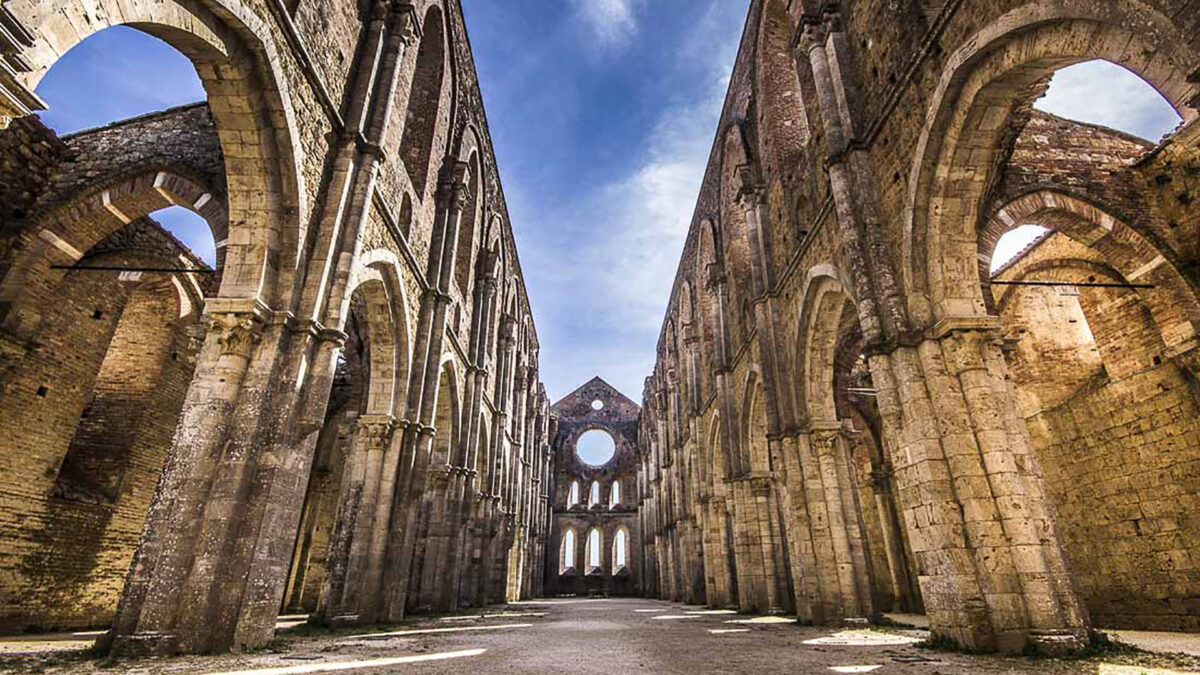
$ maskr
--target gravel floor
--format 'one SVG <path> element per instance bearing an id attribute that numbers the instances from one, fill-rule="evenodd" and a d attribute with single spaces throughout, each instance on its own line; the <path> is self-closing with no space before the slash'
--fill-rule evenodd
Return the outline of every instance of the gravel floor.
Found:
<path id="1" fill-rule="evenodd" d="M 751 617 L 662 602 L 631 599 L 535 601 L 486 610 L 487 616 L 438 617 L 373 631 L 324 631 L 301 625 L 280 631 L 280 638 L 268 649 L 248 654 L 114 662 L 93 659 L 73 645 L 70 650 L 19 655 L 0 653 L 0 673 L 93 673 L 301 675 L 321 672 L 394 673 L 599 673 L 611 675 L 633 672 L 662 673 L 875 673 L 882 675 L 917 673 L 928 675 L 1024 673 L 1124 675 L 1164 672 L 1200 672 L 1200 657 L 1157 655 L 1119 649 L 1076 660 L 1008 658 L 931 651 L 912 644 L 926 635 L 923 630 L 883 629 L 842 631 L 803 627 L 776 617 Z"/>

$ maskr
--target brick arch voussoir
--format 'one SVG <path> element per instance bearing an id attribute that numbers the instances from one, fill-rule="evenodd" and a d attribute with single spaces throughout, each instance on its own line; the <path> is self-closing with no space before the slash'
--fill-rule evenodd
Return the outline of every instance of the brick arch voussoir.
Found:
<path id="1" fill-rule="evenodd" d="M 1150 284 L 1153 288 L 1140 290 L 1163 334 L 1164 341 L 1172 350 L 1185 351 L 1200 346 L 1200 303 L 1193 288 L 1169 256 L 1169 251 L 1155 245 L 1138 230 L 1100 206 L 1075 196 L 1053 191 L 1038 191 L 1018 198 L 999 208 L 979 232 L 979 271 L 984 300 L 990 313 L 995 313 L 990 270 L 991 250 L 1004 233 L 1022 224 L 1037 224 L 1060 233 L 1097 252 L 1122 278 L 1121 283 Z"/>
<path id="2" fill-rule="evenodd" d="M 797 418 L 806 423 L 833 423 L 838 420 L 833 385 L 836 349 L 843 314 L 847 305 L 856 305 L 836 269 L 828 266 L 811 271 L 801 296 L 796 342 L 794 372 Z M 813 362 L 817 358 L 823 358 L 822 363 Z"/>
<path id="3" fill-rule="evenodd" d="M 31 71 L 22 75 L 22 82 L 32 90 L 63 53 L 93 34 L 114 25 L 128 25 L 163 39 L 191 59 L 204 86 L 225 157 L 238 159 L 227 165 L 229 222 L 238 224 L 239 236 L 230 238 L 220 294 L 230 297 L 257 297 L 270 305 L 290 303 L 294 270 L 301 252 L 300 214 L 307 213 L 307 194 L 301 186 L 299 135 L 290 86 L 282 70 L 284 59 L 271 30 L 255 10 L 243 0 L 165 0 L 157 2 L 123 3 L 120 10 L 84 0 L 53 0 L 43 3 L 27 3 L 13 9 L 14 15 L 34 36 L 34 44 L 23 53 Z"/>
<path id="4" fill-rule="evenodd" d="M 218 287 L 225 253 L 220 242 L 228 236 L 228 211 L 224 201 L 206 186 L 192 177 L 163 171 L 151 171 L 101 183 L 77 194 L 61 205 L 32 215 L 24 236 L 24 245 L 16 249 L 18 256 L 11 262 L 0 286 L 0 321 L 13 333 L 19 335 L 35 329 L 22 320 L 22 308 L 43 301 L 45 292 L 59 284 L 67 272 L 59 267 L 76 264 L 95 246 L 125 226 L 168 206 L 185 206 L 207 220 L 217 245 L 217 276 L 212 288 Z M 164 266 L 179 266 L 179 261 L 167 261 Z"/>
<path id="5" fill-rule="evenodd" d="M 996 167 L 995 159 L 1008 115 L 1020 93 L 1060 68 L 1090 59 L 1105 59 L 1136 72 L 1158 89 L 1187 121 L 1196 118 L 1200 95 L 1200 85 L 1190 77 L 1200 59 L 1173 19 L 1132 0 L 1097 3 L 1082 0 L 1029 3 L 1002 16 L 982 28 L 946 59 L 943 72 L 934 90 L 912 164 L 902 246 L 902 270 L 912 315 L 919 323 L 928 324 L 947 317 L 981 317 L 987 310 L 968 261 L 977 255 L 974 233 L 987 217 L 979 209 Z"/>

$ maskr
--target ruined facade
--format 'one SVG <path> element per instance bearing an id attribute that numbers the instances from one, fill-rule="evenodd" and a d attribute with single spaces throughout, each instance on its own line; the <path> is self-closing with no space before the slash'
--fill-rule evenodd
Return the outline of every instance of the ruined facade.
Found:
<path id="1" fill-rule="evenodd" d="M 1198 506 L 1200 262 L 1200 19 L 1193 2 L 1171 0 L 937 0 L 753 0 L 710 159 L 660 335 L 657 364 L 646 383 L 639 436 L 645 587 L 654 596 L 750 611 L 796 613 L 802 621 L 829 625 L 891 611 L 926 612 L 936 635 L 976 649 L 1064 648 L 1085 643 L 1094 625 L 1195 631 L 1200 602 Z M 1057 68 L 1102 58 L 1139 73 L 1174 106 L 1184 123 L 1159 145 L 1033 111 Z M 992 279 L 991 254 L 1003 233 L 1026 224 L 1050 228 L 1046 239 Z"/>
<path id="2" fill-rule="evenodd" d="M 538 374 L 538 343 L 459 5 L 455 1 L 166 0 L 144 1 L 21 0 L 0 5 L 0 437 L 0 624 L 5 630 L 112 626 L 102 643 L 115 653 L 205 652 L 264 645 L 271 638 L 280 608 L 301 608 L 327 624 L 365 624 L 525 597 L 539 592 L 547 523 L 550 411 Z M 169 43 L 193 61 L 208 101 L 60 139 L 38 122 L 35 87 L 60 55 L 94 33 L 117 24 L 132 25 Z M 207 220 L 218 248 L 211 271 L 146 216 L 169 205 L 189 208 Z"/>
<path id="3" fill-rule="evenodd" d="M 641 594 L 644 571 L 638 507 L 638 406 L 597 376 L 552 406 L 555 418 L 553 482 L 550 498 L 552 516 L 550 540 L 545 552 L 547 562 L 545 591 L 549 595 L 584 595 L 635 596 Z M 610 441 L 611 457 L 587 459 L 578 452 L 579 441 L 586 435 L 598 435 L 601 442 Z"/>

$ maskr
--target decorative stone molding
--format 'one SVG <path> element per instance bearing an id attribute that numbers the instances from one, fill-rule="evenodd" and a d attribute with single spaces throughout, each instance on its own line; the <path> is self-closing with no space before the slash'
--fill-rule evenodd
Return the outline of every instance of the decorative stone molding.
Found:
<path id="1" fill-rule="evenodd" d="M 35 37 L 12 13 L 7 7 L 0 6 L 0 130 L 6 129 L 12 120 L 47 108 L 47 104 L 20 80 L 20 74 L 32 72 L 33 68 L 21 53 L 35 43 Z"/>
<path id="2" fill-rule="evenodd" d="M 469 165 L 465 162 L 454 160 L 446 162 L 439 174 L 437 197 L 437 202 L 440 208 L 461 212 L 465 209 L 468 196 L 467 184 L 469 176 Z"/>

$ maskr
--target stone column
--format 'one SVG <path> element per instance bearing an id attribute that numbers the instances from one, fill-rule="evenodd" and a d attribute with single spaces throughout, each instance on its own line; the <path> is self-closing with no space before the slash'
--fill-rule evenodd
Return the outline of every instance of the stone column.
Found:
<path id="1" fill-rule="evenodd" d="M 190 547 L 172 545 L 176 541 L 194 541 L 205 516 L 204 506 L 211 484 L 252 359 L 258 356 L 264 324 L 261 312 L 239 311 L 229 305 L 226 312 L 214 313 L 211 302 L 206 315 L 210 331 L 197 363 L 197 367 L 160 483 L 153 499 L 147 521 L 110 633 L 100 641 L 117 653 L 132 654 L 174 653 L 180 636 L 173 630 L 178 606 L 181 581 L 191 576 Z"/>
<path id="2" fill-rule="evenodd" d="M 994 320 L 943 326 L 915 347 L 900 347 L 887 354 L 871 355 L 871 368 L 896 473 L 896 481 L 913 551 L 924 573 L 919 583 L 934 632 L 971 647 L 1017 652 L 1031 645 L 1052 651 L 1082 646 L 1091 632 L 1087 617 L 1070 584 L 1056 527 L 1051 517 L 1040 472 L 1023 421 L 1018 417 Z"/>
<path id="3" fill-rule="evenodd" d="M 919 594 L 914 592 L 908 566 L 908 561 L 903 544 L 903 530 L 897 514 L 894 492 L 894 479 L 890 466 L 884 466 L 872 472 L 871 486 L 881 525 L 891 584 L 898 609 L 907 612 L 921 611 L 919 604 Z"/>
<path id="4" fill-rule="evenodd" d="M 431 466 L 435 430 L 432 425 L 439 383 L 448 311 L 452 299 L 448 292 L 453 272 L 459 227 L 466 202 L 468 166 L 463 162 L 449 160 L 439 173 L 437 211 L 426 277 L 434 286 L 427 290 L 422 300 L 406 416 L 411 420 L 403 435 L 402 456 L 411 458 L 411 468 L 404 477 L 395 521 L 401 523 L 401 534 L 389 544 L 388 569 L 384 585 L 386 596 L 383 618 L 393 623 L 403 618 L 410 601 L 410 584 L 420 582 L 413 574 L 416 553 L 424 548 L 423 537 L 433 510 L 434 480 L 441 481 L 445 469 Z"/>
<path id="5" fill-rule="evenodd" d="M 328 556 L 328 573 L 317 615 L 323 622 L 336 624 L 369 622 L 375 619 L 377 591 L 381 579 L 374 578 L 382 568 L 382 561 L 371 561 L 373 554 L 381 553 L 377 540 L 386 541 L 388 509 L 381 511 L 380 504 L 390 504 L 381 493 L 386 475 L 384 456 L 392 444 L 396 420 L 391 415 L 369 415 L 359 418 L 343 479 L 335 528 Z M 383 522 L 376 521 L 382 515 Z"/>

